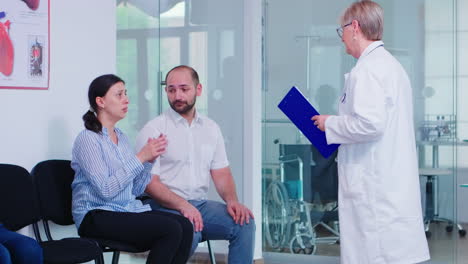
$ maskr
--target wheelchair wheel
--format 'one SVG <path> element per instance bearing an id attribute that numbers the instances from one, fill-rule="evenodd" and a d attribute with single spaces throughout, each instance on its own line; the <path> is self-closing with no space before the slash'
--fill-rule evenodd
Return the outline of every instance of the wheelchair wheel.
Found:
<path id="1" fill-rule="evenodd" d="M 315 242 L 315 238 L 309 235 L 301 234 L 302 235 L 297 235 L 291 240 L 290 245 L 290 249 L 291 253 L 296 254 L 304 254 L 311 255 L 315 254 L 316 250 L 317 247 Z"/>
<path id="2" fill-rule="evenodd" d="M 289 199 L 285 186 L 281 182 L 275 181 L 270 184 L 267 190 L 265 198 L 265 206 L 264 219 L 265 235 L 268 246 L 277 251 L 281 251 L 286 240 L 289 236 L 290 231 L 289 214 L 290 216 Z"/>

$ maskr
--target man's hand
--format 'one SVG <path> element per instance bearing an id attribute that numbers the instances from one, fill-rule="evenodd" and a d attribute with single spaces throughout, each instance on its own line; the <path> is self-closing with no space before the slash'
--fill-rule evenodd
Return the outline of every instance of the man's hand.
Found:
<path id="1" fill-rule="evenodd" d="M 228 202 L 227 205 L 227 210 L 235 222 L 236 224 L 240 224 L 241 226 L 245 223 L 249 224 L 249 222 L 250 218 L 254 219 L 254 217 L 251 211 L 246 207 L 242 204 L 236 201 L 234 202 Z"/>
<path id="2" fill-rule="evenodd" d="M 192 205 L 187 201 L 170 190 L 166 185 L 161 182 L 159 175 L 154 174 L 152 179 L 144 191 L 163 206 L 167 208 L 173 209 L 178 211 L 191 222 L 192 222 L 195 232 L 200 232 L 203 228 L 203 221 L 200 212 Z"/>
<path id="3" fill-rule="evenodd" d="M 187 202 L 186 202 L 179 210 L 182 215 L 192 222 L 194 229 L 195 232 L 199 232 L 203 230 L 203 221 L 200 212 L 194 206 Z"/>

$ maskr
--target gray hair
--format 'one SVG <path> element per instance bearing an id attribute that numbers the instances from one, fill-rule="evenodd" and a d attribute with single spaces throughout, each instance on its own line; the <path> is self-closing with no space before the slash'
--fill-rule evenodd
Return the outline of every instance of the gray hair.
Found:
<path id="1" fill-rule="evenodd" d="M 372 1 L 368 0 L 362 0 L 364 1 L 355 2 L 349 7 L 345 10 L 343 15 L 341 16 L 340 21 L 342 25 L 346 24 L 354 20 L 357 20 L 363 34 L 366 39 L 371 40 L 381 40 L 383 35 L 383 11 L 382 7 L 378 4 Z"/>

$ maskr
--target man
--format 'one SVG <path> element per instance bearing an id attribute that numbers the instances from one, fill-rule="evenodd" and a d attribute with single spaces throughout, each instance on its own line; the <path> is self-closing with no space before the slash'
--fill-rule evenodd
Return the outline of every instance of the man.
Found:
<path id="1" fill-rule="evenodd" d="M 194 225 L 194 238 L 191 254 L 195 251 L 197 245 L 202 239 L 215 240 L 230 240 L 228 262 L 232 264 L 243 264 L 252 263 L 255 226 L 252 212 L 238 201 L 234 182 L 226 155 L 223 137 L 217 124 L 212 120 L 198 113 L 195 107 L 196 97 L 201 95 L 202 89 L 197 73 L 193 68 L 182 65 L 171 69 L 166 76 L 166 91 L 171 108 L 146 124 L 137 137 L 137 149 L 142 148 L 149 138 L 155 138 L 162 134 L 166 135 L 168 143 L 166 150 L 156 161 L 152 171 L 153 177 L 145 191 L 153 198 L 152 207 L 156 209 L 180 214 L 188 218 Z M 226 204 L 206 199 L 211 176 L 217 191 Z"/>

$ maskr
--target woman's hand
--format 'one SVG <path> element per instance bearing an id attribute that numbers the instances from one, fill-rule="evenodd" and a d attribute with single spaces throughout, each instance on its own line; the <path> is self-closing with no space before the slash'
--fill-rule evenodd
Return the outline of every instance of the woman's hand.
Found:
<path id="1" fill-rule="evenodd" d="M 137 155 L 137 157 L 142 163 L 147 162 L 154 162 L 155 159 L 163 153 L 164 153 L 166 148 L 167 144 L 166 136 L 162 134 L 157 138 L 149 138 L 146 144 L 145 145 Z"/>
<path id="2" fill-rule="evenodd" d="M 319 129 L 322 131 L 325 131 L 325 122 L 329 115 L 318 115 L 314 116 L 310 119 L 314 121 L 314 125 Z"/>

